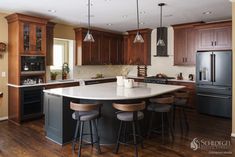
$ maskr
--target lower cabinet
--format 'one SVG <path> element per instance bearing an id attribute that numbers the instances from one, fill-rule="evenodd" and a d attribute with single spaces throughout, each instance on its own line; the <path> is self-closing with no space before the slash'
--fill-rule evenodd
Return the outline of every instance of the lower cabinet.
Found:
<path id="1" fill-rule="evenodd" d="M 168 84 L 173 85 L 179 85 L 186 86 L 186 88 L 182 90 L 186 90 L 189 91 L 189 100 L 188 104 L 190 108 L 196 108 L 196 88 L 195 83 L 191 82 L 183 82 L 173 81 L 169 81 Z"/>
<path id="2" fill-rule="evenodd" d="M 21 88 L 20 92 L 21 98 L 20 96 L 21 102 L 21 121 L 22 121 L 34 118 L 41 117 L 43 114 L 43 96 L 42 98 L 43 92 L 43 87 L 39 86 L 40 87 L 29 87 Z"/>

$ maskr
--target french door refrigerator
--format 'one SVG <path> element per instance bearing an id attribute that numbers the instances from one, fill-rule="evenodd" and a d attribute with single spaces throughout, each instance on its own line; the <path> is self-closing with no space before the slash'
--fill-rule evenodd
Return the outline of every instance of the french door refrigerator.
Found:
<path id="1" fill-rule="evenodd" d="M 231 118 L 232 112 L 232 51 L 216 51 L 214 52 L 197 52 L 196 57 L 196 80 L 197 102 L 197 108 L 200 113 L 204 113 L 210 115 Z"/>

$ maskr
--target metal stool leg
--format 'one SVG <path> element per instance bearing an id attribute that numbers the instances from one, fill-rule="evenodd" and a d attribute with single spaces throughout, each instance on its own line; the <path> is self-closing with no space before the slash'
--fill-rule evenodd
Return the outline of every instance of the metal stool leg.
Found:
<path id="1" fill-rule="evenodd" d="M 175 131 L 175 117 L 176 107 L 177 106 L 173 105 L 173 127 Z"/>
<path id="2" fill-rule="evenodd" d="M 187 115 L 184 108 L 183 109 L 184 121 L 185 121 L 186 129 L 187 134 L 189 131 L 189 125 L 187 117 Z"/>
<path id="3" fill-rule="evenodd" d="M 164 134 L 165 136 L 164 129 L 164 113 L 162 111 L 161 115 L 162 123 L 162 142 L 164 145 Z"/>
<path id="4" fill-rule="evenodd" d="M 118 133 L 117 141 L 115 149 L 114 153 L 115 152 L 117 155 L 119 148 L 119 143 L 121 135 L 122 126 L 123 122 L 121 121 L 120 120 L 120 125 Z"/>
<path id="5" fill-rule="evenodd" d="M 183 130 L 182 117 L 182 111 L 180 107 L 178 113 L 179 111 L 179 118 L 180 126 L 181 136 L 183 136 Z"/>
<path id="6" fill-rule="evenodd" d="M 133 133 L 133 137 L 135 149 L 135 157 L 138 157 L 138 149 L 136 137 L 136 132 L 135 123 L 133 120 L 132 125 Z"/>
<path id="7" fill-rule="evenodd" d="M 143 150 L 144 147 L 143 142 L 142 133 L 140 127 L 139 121 L 138 120 L 136 126 L 137 124 L 137 126 L 139 137 L 141 141 L 141 146 Z"/>
<path id="8" fill-rule="evenodd" d="M 98 130 L 97 126 L 98 128 L 98 119 L 97 119 L 93 121 L 95 130 L 96 131 L 97 143 L 97 148 L 99 155 L 101 153 L 100 144 L 100 139 Z"/>
<path id="9" fill-rule="evenodd" d="M 93 137 L 92 126 L 91 121 L 89 121 L 90 133 L 91 144 L 93 148 Z"/>
<path id="10" fill-rule="evenodd" d="M 81 122 L 80 131 L 79 144 L 78 157 L 82 156 L 81 155 L 82 141 L 83 132 L 84 122 L 83 121 Z"/>
<path id="11" fill-rule="evenodd" d="M 80 122 L 81 121 L 77 120 L 75 132 L 73 141 L 72 146 L 73 153 L 75 149 L 75 145 L 77 141 L 78 130 L 79 128 Z"/>
<path id="12" fill-rule="evenodd" d="M 148 133 L 147 137 L 149 140 L 152 130 L 152 125 L 154 116 L 154 112 L 152 110 L 150 120 Z"/>
<path id="13" fill-rule="evenodd" d="M 172 143 L 174 140 L 174 135 L 172 123 L 171 119 L 171 115 L 170 117 L 171 113 L 167 113 L 167 119 L 169 127 L 170 132 L 172 139 Z"/>

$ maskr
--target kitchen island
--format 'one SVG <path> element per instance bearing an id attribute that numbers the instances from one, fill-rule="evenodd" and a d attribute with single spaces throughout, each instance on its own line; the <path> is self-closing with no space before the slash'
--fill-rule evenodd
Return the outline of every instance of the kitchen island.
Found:
<path id="1" fill-rule="evenodd" d="M 132 103 L 139 102 L 144 100 L 147 104 L 149 98 L 172 92 L 181 89 L 185 87 L 183 86 L 167 85 L 157 84 L 139 83 L 135 83 L 134 88 L 127 88 L 121 87 L 116 85 L 116 81 L 112 83 L 105 83 L 86 86 L 79 86 L 73 87 L 44 90 L 44 102 L 45 124 L 46 137 L 52 140 L 57 143 L 62 145 L 71 141 L 73 137 L 76 121 L 72 119 L 72 115 L 73 111 L 70 108 L 70 102 L 83 103 L 91 103 L 98 102 L 103 103 L 102 111 L 102 116 L 99 120 L 99 124 L 98 128 L 101 140 L 101 144 L 114 144 L 116 140 L 119 121 L 116 118 L 115 114 L 116 110 L 112 108 L 112 103 Z"/>

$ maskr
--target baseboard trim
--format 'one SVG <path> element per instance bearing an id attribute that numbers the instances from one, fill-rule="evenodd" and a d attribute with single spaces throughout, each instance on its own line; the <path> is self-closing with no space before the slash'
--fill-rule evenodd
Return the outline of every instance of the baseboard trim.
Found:
<path id="1" fill-rule="evenodd" d="M 235 133 L 231 133 L 231 137 L 235 138 Z"/>
<path id="2" fill-rule="evenodd" d="M 3 121 L 8 120 L 8 117 L 0 117 L 0 121 Z"/>

